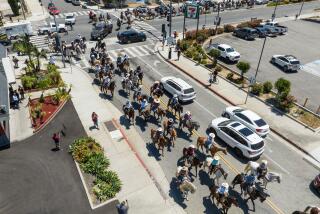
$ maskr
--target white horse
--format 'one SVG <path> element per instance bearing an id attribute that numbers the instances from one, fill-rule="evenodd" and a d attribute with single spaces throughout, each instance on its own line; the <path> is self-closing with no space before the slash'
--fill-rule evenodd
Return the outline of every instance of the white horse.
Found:
<path id="1" fill-rule="evenodd" d="M 280 183 L 282 178 L 281 174 L 273 172 L 268 172 L 264 177 L 263 179 L 262 186 L 264 189 L 268 189 L 266 188 L 268 183 L 271 182 L 275 182 L 276 180 L 279 184 Z"/>
<path id="2" fill-rule="evenodd" d="M 214 176 L 215 174 L 214 178 L 215 184 L 219 186 L 220 185 L 220 181 L 219 183 L 221 176 L 225 181 L 228 175 L 228 173 L 224 171 L 224 170 L 218 162 L 217 170 L 214 171 Z M 210 173 L 212 166 L 211 164 L 214 159 L 211 157 L 207 157 L 205 161 L 205 163 L 203 167 L 204 167 L 204 171 L 207 166 L 208 168 L 208 174 Z"/>
<path id="3" fill-rule="evenodd" d="M 196 186 L 187 179 L 186 179 L 179 185 L 179 189 L 182 193 L 182 197 L 188 201 L 189 200 L 188 197 L 188 193 L 191 192 L 192 194 L 195 193 L 196 189 L 197 189 Z"/>

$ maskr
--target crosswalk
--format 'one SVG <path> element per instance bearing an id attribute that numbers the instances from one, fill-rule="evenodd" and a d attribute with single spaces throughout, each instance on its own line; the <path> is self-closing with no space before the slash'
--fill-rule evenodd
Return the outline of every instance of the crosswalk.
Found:
<path id="1" fill-rule="evenodd" d="M 148 37 L 149 39 L 156 40 L 161 40 L 162 38 L 162 33 L 158 30 L 152 26 L 147 23 L 143 21 L 139 21 L 135 20 L 133 23 L 133 28 L 139 31 L 142 31 L 148 33 L 152 35 L 152 37 Z"/>
<path id="2" fill-rule="evenodd" d="M 47 35 L 36 35 L 38 36 L 34 36 L 30 37 L 30 42 L 39 49 L 48 49 L 49 45 L 49 44 L 51 41 L 48 37 Z"/>
<path id="3" fill-rule="evenodd" d="M 56 14 L 56 18 L 64 18 L 66 17 L 66 13 L 67 14 L 73 13 L 76 17 L 79 16 L 88 16 L 89 12 L 89 10 L 87 11 L 78 11 L 65 13 L 61 13 L 57 15 Z M 52 15 L 50 15 L 50 19 L 54 19 L 54 16 Z"/>

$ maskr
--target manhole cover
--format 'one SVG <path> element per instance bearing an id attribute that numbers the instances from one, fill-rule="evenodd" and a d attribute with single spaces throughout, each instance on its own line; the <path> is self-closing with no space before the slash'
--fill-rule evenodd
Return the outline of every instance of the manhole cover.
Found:
<path id="1" fill-rule="evenodd" d="M 115 130 L 117 130 L 117 129 L 113 123 L 112 121 L 108 121 L 104 123 L 109 132 L 111 132 Z"/>

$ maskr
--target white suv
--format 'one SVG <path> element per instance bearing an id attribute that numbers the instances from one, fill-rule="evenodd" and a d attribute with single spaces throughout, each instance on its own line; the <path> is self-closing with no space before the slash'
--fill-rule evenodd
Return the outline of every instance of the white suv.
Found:
<path id="1" fill-rule="evenodd" d="M 273 55 L 270 61 L 271 63 L 280 67 L 286 72 L 290 71 L 294 71 L 295 72 L 299 70 L 301 66 L 299 60 L 295 57 L 291 55 Z"/>
<path id="2" fill-rule="evenodd" d="M 230 46 L 226 44 L 220 44 L 216 43 L 209 46 L 209 52 L 212 49 L 216 49 L 220 51 L 220 57 L 221 57 L 232 62 L 236 62 L 239 61 L 240 57 L 240 53 L 236 51 L 235 50 L 235 49 Z"/>
<path id="3" fill-rule="evenodd" d="M 76 21 L 75 14 L 73 13 L 67 13 L 65 17 L 65 25 L 72 25 L 70 24 L 74 25 Z"/>
<path id="4" fill-rule="evenodd" d="M 213 131 L 216 135 L 218 137 L 235 150 L 235 152 L 239 157 L 243 156 L 250 159 L 253 158 L 257 158 L 261 156 L 264 151 L 265 144 L 262 138 L 261 138 L 255 133 L 247 127 L 240 122 L 228 119 L 228 118 L 221 117 L 215 119 L 210 123 L 208 127 L 209 131 Z"/>
<path id="5" fill-rule="evenodd" d="M 180 78 L 178 78 L 171 76 L 167 76 L 169 77 L 163 77 L 161 80 L 161 87 L 169 93 L 173 95 L 176 94 L 178 95 L 179 101 L 185 102 L 190 101 L 196 98 L 196 93 L 192 86 L 190 85 Z"/>

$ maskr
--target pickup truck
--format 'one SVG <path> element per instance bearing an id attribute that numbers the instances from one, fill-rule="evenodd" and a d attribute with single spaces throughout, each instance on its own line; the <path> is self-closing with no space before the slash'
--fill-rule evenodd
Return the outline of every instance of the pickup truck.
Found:
<path id="1" fill-rule="evenodd" d="M 239 61 L 240 57 L 240 53 L 239 53 L 236 51 L 230 46 L 226 44 L 221 44 L 215 43 L 210 46 L 209 47 L 209 51 L 213 49 L 216 49 L 220 51 L 220 57 L 225 59 L 226 60 L 233 62 L 235 62 Z"/>
<path id="2" fill-rule="evenodd" d="M 279 34 L 283 35 L 283 34 L 287 33 L 288 29 L 287 27 L 279 25 L 280 24 L 276 21 L 268 20 L 265 22 L 260 24 L 261 27 L 266 28 L 274 28 L 278 33 Z"/>
<path id="3" fill-rule="evenodd" d="M 49 26 L 40 27 L 38 30 L 38 34 L 40 35 L 43 35 L 49 33 L 56 32 L 56 27 L 55 23 L 50 23 Z M 66 32 L 67 30 L 66 26 L 64 25 L 66 24 L 58 24 L 57 29 L 58 27 L 58 32 Z"/>

